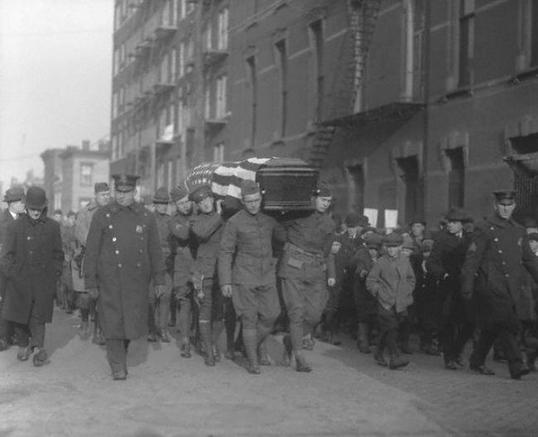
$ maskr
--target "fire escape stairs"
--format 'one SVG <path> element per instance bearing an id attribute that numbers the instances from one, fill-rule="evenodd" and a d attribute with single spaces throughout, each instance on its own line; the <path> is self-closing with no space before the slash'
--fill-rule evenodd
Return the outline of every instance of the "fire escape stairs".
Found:
<path id="1" fill-rule="evenodd" d="M 326 119 L 333 120 L 353 113 L 355 102 L 366 71 L 369 50 L 376 26 L 381 0 L 348 0 L 347 4 L 349 12 L 349 31 L 346 38 L 341 45 L 337 65 L 343 66 L 334 77 L 330 97 L 331 104 Z M 317 122 L 309 160 L 311 165 L 320 168 L 328 154 L 337 129 L 328 122 Z"/>

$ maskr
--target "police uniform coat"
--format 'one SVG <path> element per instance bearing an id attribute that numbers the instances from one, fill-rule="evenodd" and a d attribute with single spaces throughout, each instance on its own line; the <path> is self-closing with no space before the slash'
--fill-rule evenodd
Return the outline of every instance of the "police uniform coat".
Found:
<path id="1" fill-rule="evenodd" d="M 494 324 L 500 324 L 513 331 L 518 331 L 518 320 L 515 308 L 522 284 L 524 265 L 531 262 L 527 256 L 531 250 L 525 251 L 522 244 L 526 233 L 524 228 L 511 219 L 505 220 L 494 214 L 477 225 L 462 268 L 462 294 L 468 297 L 472 295 L 474 289 L 478 320 L 479 324 L 486 328 Z"/>
<path id="2" fill-rule="evenodd" d="M 4 242 L 7 235 L 7 230 L 10 224 L 15 221 L 14 217 L 13 217 L 8 208 L 0 214 L 0 250 L 1 252 Z M 3 297 L 5 293 L 5 289 L 6 279 L 4 275 L 0 271 L 0 297 Z"/>
<path id="3" fill-rule="evenodd" d="M 34 313 L 39 323 L 48 323 L 52 322 L 53 306 L 53 300 L 56 293 L 57 278 L 61 275 L 64 258 L 59 224 L 50 218 L 43 216 L 37 220 L 32 220 L 28 215 L 22 215 L 9 225 L 2 250 L 1 263 L 2 271 L 6 277 L 6 294 L 2 314 L 5 319 L 19 323 L 27 324 L 32 310 L 32 301 L 35 301 L 34 308 Z"/>
<path id="4" fill-rule="evenodd" d="M 87 239 L 85 266 L 85 278 L 87 288 L 99 288 L 98 310 L 105 337 L 109 339 L 135 339 L 147 334 L 148 326 L 148 288 L 151 280 L 157 285 L 164 285 L 164 276 L 165 270 L 155 217 L 143 205 L 135 203 L 127 207 L 122 206 L 115 202 L 98 209 L 94 214 Z"/>

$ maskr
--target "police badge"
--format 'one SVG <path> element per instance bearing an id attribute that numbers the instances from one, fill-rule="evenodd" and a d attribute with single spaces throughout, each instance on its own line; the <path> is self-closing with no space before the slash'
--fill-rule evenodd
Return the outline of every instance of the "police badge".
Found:
<path id="1" fill-rule="evenodd" d="M 137 225 L 136 228 L 136 233 L 141 234 L 143 231 L 143 227 L 141 225 Z"/>

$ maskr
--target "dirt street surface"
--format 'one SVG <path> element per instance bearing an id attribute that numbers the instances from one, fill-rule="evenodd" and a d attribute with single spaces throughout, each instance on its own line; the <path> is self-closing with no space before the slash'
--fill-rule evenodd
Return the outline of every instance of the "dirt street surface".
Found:
<path id="1" fill-rule="evenodd" d="M 491 377 L 475 375 L 466 370 L 448 372 L 441 368 L 440 358 L 415 354 L 411 356 L 412 364 L 403 371 L 392 371 L 375 366 L 371 356 L 359 354 L 350 340 L 337 347 L 317 342 L 314 350 L 308 356 L 315 370 L 309 374 L 300 374 L 291 369 L 277 366 L 263 367 L 261 376 L 253 376 L 233 362 L 225 360 L 213 368 L 207 368 L 197 354 L 190 359 L 181 359 L 177 343 L 154 345 L 142 340 L 132 343 L 129 352 L 129 375 L 127 381 L 112 381 L 103 349 L 77 337 L 78 319 L 56 310 L 53 324 L 47 327 L 47 348 L 52 353 L 50 365 L 35 369 L 30 362 L 17 362 L 15 348 L 0 353 L 0 436 L 149 436 L 352 436 L 537 435 L 538 375 L 534 373 L 521 382 L 510 381 L 505 365 L 492 364 L 498 375 Z M 271 347 L 272 356 L 278 356 L 280 346 L 276 338 Z"/>

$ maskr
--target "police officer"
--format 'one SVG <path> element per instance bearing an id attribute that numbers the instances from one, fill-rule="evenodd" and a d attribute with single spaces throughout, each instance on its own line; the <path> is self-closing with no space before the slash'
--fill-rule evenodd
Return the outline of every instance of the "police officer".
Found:
<path id="1" fill-rule="evenodd" d="M 94 321 L 93 336 L 93 343 L 104 346 L 105 342 L 102 331 L 99 325 L 99 316 L 95 309 L 96 303 L 91 297 L 84 282 L 84 262 L 88 233 L 93 216 L 97 209 L 106 205 L 110 202 L 110 188 L 107 182 L 97 182 L 94 186 L 94 198 L 84 207 L 79 211 L 76 218 L 74 231 L 77 244 L 71 266 L 72 267 L 73 285 L 77 296 L 76 303 L 81 313 L 81 336 L 86 337 L 89 333 L 89 322 L 90 314 Z"/>
<path id="2" fill-rule="evenodd" d="M 333 287 L 335 283 L 334 262 L 327 263 L 335 238 L 335 224 L 328 214 L 332 199 L 332 194 L 327 184 L 321 182 L 312 199 L 314 211 L 289 220 L 285 224 L 287 232 L 287 240 L 279 267 L 278 274 L 282 281 L 282 293 L 290 323 L 290 334 L 283 338 L 286 352 L 286 361 L 294 355 L 296 363 L 296 370 L 300 372 L 308 372 L 312 370 L 301 351 L 303 335 L 311 335 L 314 327 L 319 323 L 328 298 L 328 292 L 327 285 Z"/>
<path id="3" fill-rule="evenodd" d="M 162 342 L 170 343 L 170 337 L 168 331 L 168 322 L 170 311 L 170 299 L 172 288 L 173 260 L 170 247 L 170 237 L 169 228 L 170 216 L 168 213 L 168 207 L 170 199 L 167 189 L 164 186 L 157 189 L 153 198 L 154 209 L 154 214 L 157 225 L 162 253 L 163 258 L 167 267 L 167 271 L 165 275 L 165 286 L 164 291 L 158 298 L 156 295 L 156 288 L 150 283 L 149 292 L 149 306 L 148 310 L 149 314 L 149 330 L 148 341 L 156 342 L 159 338 Z"/>
<path id="4" fill-rule="evenodd" d="M 15 186 L 8 189 L 3 197 L 8 206 L 6 210 L 0 214 L 0 251 L 7 235 L 7 230 L 9 226 L 13 221 L 17 220 L 20 215 L 25 213 L 25 195 L 23 186 Z M 5 297 L 5 287 L 7 278 L 0 272 L 0 351 L 7 349 L 12 341 L 13 333 L 13 325 L 2 317 L 2 311 L 3 301 Z"/>
<path id="5" fill-rule="evenodd" d="M 46 216 L 47 202 L 45 191 L 41 187 L 33 186 L 27 189 L 26 202 L 27 214 L 12 222 L 7 231 L 6 239 L 3 246 L 1 259 L 2 271 L 7 278 L 5 303 L 3 309 L 3 317 L 14 323 L 19 350 L 17 356 L 20 361 L 26 361 L 34 351 L 33 363 L 36 367 L 48 363 L 48 354 L 44 348 L 45 324 L 52 322 L 54 294 L 56 290 L 57 278 L 61 275 L 64 258 L 59 224 Z"/>
<path id="6" fill-rule="evenodd" d="M 252 374 L 259 374 L 258 348 L 271 331 L 280 311 L 276 282 L 275 267 L 276 261 L 273 256 L 272 241 L 274 237 L 285 242 L 285 230 L 275 219 L 261 212 L 262 196 L 258 184 L 247 180 L 241 184 L 241 193 L 244 209 L 232 216 L 225 225 L 221 240 L 218 264 L 219 280 L 223 296 L 232 298 L 235 311 L 242 323 L 242 336 L 249 363 L 247 371 Z"/>
<path id="7" fill-rule="evenodd" d="M 224 221 L 220 214 L 220 202 L 216 203 L 210 187 L 202 184 L 193 190 L 190 197 L 196 204 L 198 209 L 198 215 L 193 218 L 191 228 L 197 247 L 197 253 L 193 268 L 193 283 L 196 290 L 196 298 L 199 305 L 199 328 L 202 345 L 205 351 L 205 357 L 204 361 L 207 366 L 214 366 L 216 361 L 220 360 L 220 355 L 217 345 L 217 341 L 223 329 L 223 305 L 222 294 L 218 286 L 217 271 L 217 260 L 220 242 Z"/>
<path id="8" fill-rule="evenodd" d="M 179 314 L 178 319 L 181 336 L 181 356 L 185 358 L 191 358 L 191 345 L 190 341 L 191 333 L 191 326 L 193 322 L 193 293 L 193 285 L 191 279 L 191 273 L 196 252 L 195 245 L 190 233 L 190 222 L 192 218 L 193 210 L 193 205 L 188 192 L 184 185 L 180 184 L 171 191 L 171 197 L 177 208 L 177 212 L 168 223 L 169 231 L 172 235 L 171 244 L 172 250 L 175 255 L 174 262 L 174 267 L 173 282 L 175 297 L 179 306 Z"/>
<path id="9" fill-rule="evenodd" d="M 471 243 L 471 235 L 464 231 L 463 224 L 470 220 L 466 212 L 458 208 L 453 208 L 447 214 L 445 218 L 447 222 L 446 228 L 438 233 L 437 237 L 430 256 L 427 262 L 427 269 L 433 277 L 439 284 L 438 288 L 442 308 L 441 313 L 440 340 L 443 353 L 445 368 L 451 370 L 456 370 L 464 365 L 461 356 L 467 341 L 472 337 L 474 330 L 474 322 L 473 318 L 466 309 L 466 305 L 461 294 L 461 270 L 464 263 L 467 250 Z"/>
<path id="10" fill-rule="evenodd" d="M 151 281 L 155 284 L 157 298 L 163 293 L 165 281 L 164 276 L 165 270 L 155 217 L 143 205 L 136 203 L 134 199 L 137 176 L 127 175 L 114 175 L 115 199 L 112 203 L 97 210 L 94 214 L 87 239 L 85 273 L 86 286 L 94 297 L 98 297 L 98 308 L 101 324 L 106 340 L 107 357 L 114 380 L 125 380 L 127 375 L 126 353 L 130 340 L 147 335 L 148 322 L 148 288 Z"/>
<path id="11" fill-rule="evenodd" d="M 477 319 L 480 329 L 480 334 L 470 358 L 470 369 L 476 372 L 487 376 L 495 373 L 485 365 L 485 359 L 497 337 L 508 361 L 510 374 L 513 379 L 519 379 L 530 371 L 523 362 L 517 340 L 519 325 L 515 305 L 515 298 L 518 294 L 521 285 L 523 265 L 530 261 L 526 257 L 530 255 L 522 245 L 526 230 L 511 218 L 515 207 L 515 192 L 511 190 L 494 191 L 494 213 L 482 222 L 477 223 L 471 244 L 468 249 L 462 272 L 462 295 L 469 300 L 474 295 L 477 306 Z"/>

